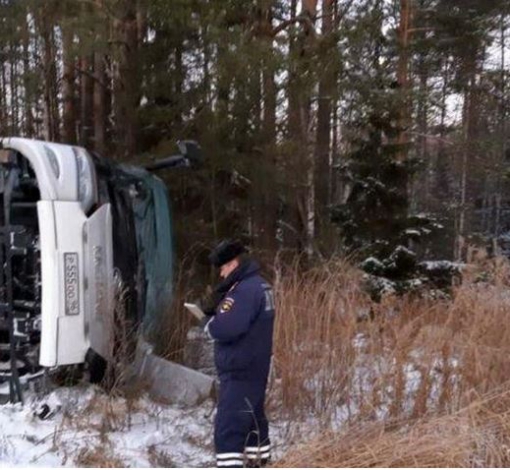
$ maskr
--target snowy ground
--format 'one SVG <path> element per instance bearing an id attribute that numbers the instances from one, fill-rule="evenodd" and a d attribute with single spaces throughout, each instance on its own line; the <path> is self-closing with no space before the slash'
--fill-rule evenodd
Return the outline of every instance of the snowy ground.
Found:
<path id="1" fill-rule="evenodd" d="M 45 398 L 28 397 L 25 405 L 4 405 L 0 407 L 0 465 L 16 466 L 100 466 L 101 462 L 109 462 L 121 466 L 147 467 L 152 466 L 208 466 L 212 465 L 212 424 L 213 404 L 211 400 L 198 408 L 188 409 L 157 404 L 146 398 L 127 400 L 123 398 L 109 398 L 92 386 L 57 389 Z M 46 402 L 56 414 L 46 420 L 42 420 L 33 414 Z"/>
<path id="2" fill-rule="evenodd" d="M 212 440 L 213 430 L 214 403 L 210 400 L 198 407 L 190 408 L 158 404 L 146 397 L 130 400 L 122 398 L 109 398 L 98 389 L 91 386 L 60 388 L 43 398 L 27 397 L 25 405 L 0 405 L 0 466 L 42 466 L 47 467 L 106 466 L 153 467 L 214 467 Z M 46 402 L 55 414 L 48 419 L 42 420 L 34 414 Z"/>
<path id="3" fill-rule="evenodd" d="M 145 395 L 131 399 L 109 397 L 100 389 L 90 385 L 60 388 L 43 397 L 27 396 L 25 405 L 0 405 L 0 467 L 30 466 L 59 467 L 214 467 L 213 436 L 214 402 L 210 399 L 198 407 L 186 408 L 175 405 L 166 405 L 154 402 Z M 373 395 L 372 384 L 379 377 L 391 374 L 394 363 L 390 358 L 376 358 L 363 352 L 365 339 L 361 336 L 354 341 L 359 353 L 354 370 L 350 399 L 329 409 L 330 418 L 329 426 L 337 430 L 357 414 L 361 406 L 361 398 Z M 323 428 L 325 423 L 318 421 L 320 417 L 309 414 L 300 422 L 275 418 L 274 411 L 280 409 L 274 402 L 270 408 L 270 433 L 273 445 L 273 458 L 278 459 L 294 442 L 311 439 L 313 433 Z M 416 350 L 405 369 L 405 409 L 411 410 L 422 378 L 421 355 Z M 388 402 L 393 394 L 390 381 L 387 387 L 378 391 L 381 396 L 379 407 L 374 412 L 377 419 L 384 419 L 388 411 Z M 437 397 L 436 385 L 442 382 L 441 374 L 432 368 L 430 396 L 431 406 Z M 311 377 L 308 384 L 319 393 L 325 389 L 316 383 L 331 385 L 322 375 L 328 371 L 318 371 L 316 377 Z M 49 405 L 53 415 L 42 421 L 36 414 L 43 404 Z M 457 363 L 451 363 L 450 368 L 455 370 Z"/>

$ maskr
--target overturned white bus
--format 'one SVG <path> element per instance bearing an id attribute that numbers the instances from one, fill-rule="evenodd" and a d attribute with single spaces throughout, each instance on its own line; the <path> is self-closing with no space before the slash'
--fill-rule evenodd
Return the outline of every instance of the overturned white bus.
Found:
<path id="1" fill-rule="evenodd" d="M 172 236 L 169 200 L 165 184 L 145 168 L 119 164 L 89 152 L 81 147 L 21 138 L 0 138 L 0 383 L 9 384 L 12 401 L 22 400 L 21 382 L 42 374 L 44 368 L 89 362 L 104 363 L 110 359 L 114 339 L 116 301 L 122 297 L 123 322 L 147 339 L 158 326 L 171 301 L 172 289 Z M 153 164 L 151 170 L 173 166 L 189 166 L 200 158 L 199 147 L 192 141 L 180 143 L 180 154 Z M 94 380 L 100 379 L 101 367 L 96 367 Z"/>

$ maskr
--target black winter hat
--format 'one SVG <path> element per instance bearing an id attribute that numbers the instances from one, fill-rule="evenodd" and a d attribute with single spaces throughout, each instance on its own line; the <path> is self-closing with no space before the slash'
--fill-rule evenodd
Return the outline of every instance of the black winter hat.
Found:
<path id="1" fill-rule="evenodd" d="M 223 240 L 213 249 L 208 258 L 211 263 L 216 267 L 220 267 L 225 264 L 247 251 L 241 242 L 237 240 Z"/>

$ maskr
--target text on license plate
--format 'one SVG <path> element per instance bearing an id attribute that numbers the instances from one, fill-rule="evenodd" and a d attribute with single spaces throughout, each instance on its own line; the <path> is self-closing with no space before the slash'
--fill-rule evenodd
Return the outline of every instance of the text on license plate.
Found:
<path id="1" fill-rule="evenodd" d="M 78 253 L 64 253 L 64 276 L 65 298 L 65 315 L 79 315 L 79 278 Z"/>

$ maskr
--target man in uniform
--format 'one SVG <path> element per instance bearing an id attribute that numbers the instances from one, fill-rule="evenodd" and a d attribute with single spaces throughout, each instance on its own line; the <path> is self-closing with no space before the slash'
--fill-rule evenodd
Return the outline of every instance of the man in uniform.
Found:
<path id="1" fill-rule="evenodd" d="M 214 309 L 207 312 L 210 316 L 205 325 L 205 331 L 215 342 L 215 362 L 220 382 L 214 437 L 217 462 L 218 467 L 264 466 L 270 458 L 270 442 L 268 434 L 268 423 L 264 410 L 264 403 L 272 350 L 272 341 L 274 317 L 274 300 L 271 286 L 261 277 L 259 264 L 247 256 L 245 247 L 238 241 L 227 240 L 222 242 L 211 252 L 209 259 L 213 265 L 219 268 L 222 281 L 215 290 L 216 299 Z"/>

